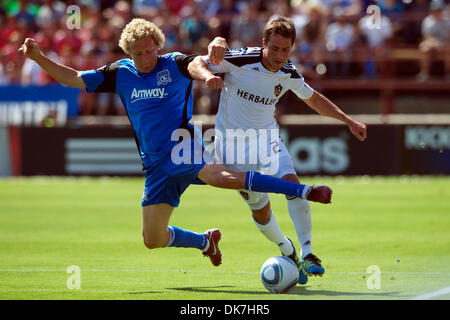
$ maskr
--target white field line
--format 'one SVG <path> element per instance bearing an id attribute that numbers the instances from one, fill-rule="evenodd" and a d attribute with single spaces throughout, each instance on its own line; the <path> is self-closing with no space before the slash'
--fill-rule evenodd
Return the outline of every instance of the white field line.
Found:
<path id="1" fill-rule="evenodd" d="M 211 270 L 195 270 L 173 269 L 80 269 L 81 272 L 149 272 L 172 273 L 207 273 L 242 274 L 259 274 L 259 271 L 233 271 Z M 0 272 L 67 272 L 67 269 L 27 269 L 23 268 L 15 269 L 8 269 L 2 268 Z M 450 276 L 450 272 L 381 272 L 381 274 L 418 275 L 437 275 Z M 330 274 L 367 275 L 367 272 L 327 272 Z"/>
<path id="2" fill-rule="evenodd" d="M 173 269 L 81 269 L 80 272 L 144 272 L 167 273 L 211 273 L 234 274 L 260 274 L 256 271 L 232 271 L 210 270 L 185 270 L 181 269 L 177 270 Z M 410 299 L 411 300 L 427 300 L 450 293 L 450 286 L 445 288 L 435 291 L 419 295 Z M 381 274 L 387 274 L 391 275 L 395 274 L 400 275 L 429 275 L 450 276 L 450 272 L 381 272 Z M 0 269 L 0 272 L 67 272 L 67 269 Z M 367 272 L 329 272 L 327 273 L 336 274 L 359 275 L 367 275 Z"/>
<path id="3" fill-rule="evenodd" d="M 172 273 L 184 273 L 182 272 L 191 273 L 243 273 L 256 274 L 259 272 L 241 271 L 232 271 L 210 270 L 185 270 L 181 269 L 177 270 L 173 269 L 80 269 L 80 272 L 149 272 Z M 66 272 L 66 269 L 0 269 L 0 272 Z"/>
<path id="4" fill-rule="evenodd" d="M 409 300 L 427 300 L 450 293 L 450 286 L 439 290 L 423 294 L 420 295 L 412 298 Z"/>

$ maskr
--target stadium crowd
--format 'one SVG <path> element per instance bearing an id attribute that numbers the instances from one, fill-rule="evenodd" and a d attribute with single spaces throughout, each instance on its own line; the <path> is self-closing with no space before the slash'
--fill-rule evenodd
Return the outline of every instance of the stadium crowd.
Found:
<path id="1" fill-rule="evenodd" d="M 415 77 L 419 81 L 425 81 L 432 76 L 443 76 L 446 81 L 450 81 L 450 9 L 449 0 L 242 0 L 121 0 L 115 1 L 93 0 L 0 0 L 0 85 L 45 85 L 54 81 L 33 62 L 16 52 L 27 36 L 37 40 L 45 54 L 79 70 L 93 69 L 122 58 L 127 57 L 118 46 L 119 37 L 124 25 L 134 17 L 142 17 L 155 23 L 165 32 L 166 42 L 161 53 L 177 51 L 189 54 L 205 54 L 209 43 L 216 35 L 226 38 L 231 48 L 262 45 L 262 29 L 269 19 L 281 15 L 290 17 L 297 27 L 297 39 L 291 59 L 301 70 L 307 79 L 342 77 L 377 79 L 387 74 L 385 62 L 394 46 L 415 50 L 417 54 L 417 67 L 409 77 Z M 123 108 L 115 94 L 83 94 L 81 98 L 81 115 L 123 114 Z M 196 83 L 197 113 L 212 113 L 210 106 L 216 104 L 217 95 L 209 93 L 202 84 Z M 436 75 L 432 62 L 438 60 L 443 66 Z"/>

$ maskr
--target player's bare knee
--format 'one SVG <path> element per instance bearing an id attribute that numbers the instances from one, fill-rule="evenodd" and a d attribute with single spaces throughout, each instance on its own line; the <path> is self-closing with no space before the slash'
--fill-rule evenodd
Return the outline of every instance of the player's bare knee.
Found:
<path id="1" fill-rule="evenodd" d="M 159 243 L 151 239 L 144 238 L 144 244 L 146 247 L 146 248 L 150 249 L 154 249 L 162 247 Z"/>
<path id="2" fill-rule="evenodd" d="M 154 249 L 164 247 L 163 241 L 161 241 L 161 237 L 160 237 L 153 235 L 151 236 L 143 232 L 143 241 L 145 246 L 149 249 Z"/>

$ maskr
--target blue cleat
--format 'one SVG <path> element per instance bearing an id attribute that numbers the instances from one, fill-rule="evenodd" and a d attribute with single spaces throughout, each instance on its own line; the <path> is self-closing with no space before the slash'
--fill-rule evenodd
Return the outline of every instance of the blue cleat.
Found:
<path id="1" fill-rule="evenodd" d="M 313 254 L 308 254 L 307 256 L 303 258 L 303 266 L 305 271 L 309 276 L 314 275 L 314 276 L 318 275 L 321 276 L 324 274 L 325 270 L 321 265 L 321 261 L 318 257 Z"/>
<path id="2" fill-rule="evenodd" d="M 300 263 L 302 264 L 299 267 L 299 278 L 298 283 L 302 285 L 306 284 L 308 280 L 308 276 L 305 270 L 304 265 L 304 261 L 303 259 Z"/>
<path id="3" fill-rule="evenodd" d="M 296 263 L 297 266 L 299 270 L 299 276 L 298 283 L 302 285 L 306 284 L 308 280 L 308 276 L 305 270 L 303 259 L 302 261 L 298 258 L 295 247 L 292 242 L 289 238 L 287 238 L 290 242 L 292 245 L 294 251 L 293 252 L 290 256 L 286 256 Z"/>

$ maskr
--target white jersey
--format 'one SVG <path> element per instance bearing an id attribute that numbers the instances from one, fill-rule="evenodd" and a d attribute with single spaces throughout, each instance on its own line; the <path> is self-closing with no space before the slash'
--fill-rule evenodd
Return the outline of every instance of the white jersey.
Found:
<path id="1" fill-rule="evenodd" d="M 313 93 L 313 89 L 306 84 L 302 76 L 292 63 L 288 62 L 277 72 L 271 72 L 262 65 L 262 54 L 263 48 L 256 47 L 227 51 L 224 60 L 218 65 L 210 63 L 207 56 L 203 57 L 211 72 L 224 74 L 224 87 L 221 92 L 219 108 L 216 118 L 216 129 L 223 131 L 227 129 L 268 129 L 277 127 L 276 121 L 274 117 L 275 105 L 288 90 L 292 90 L 297 96 L 303 99 L 309 99 Z"/>

